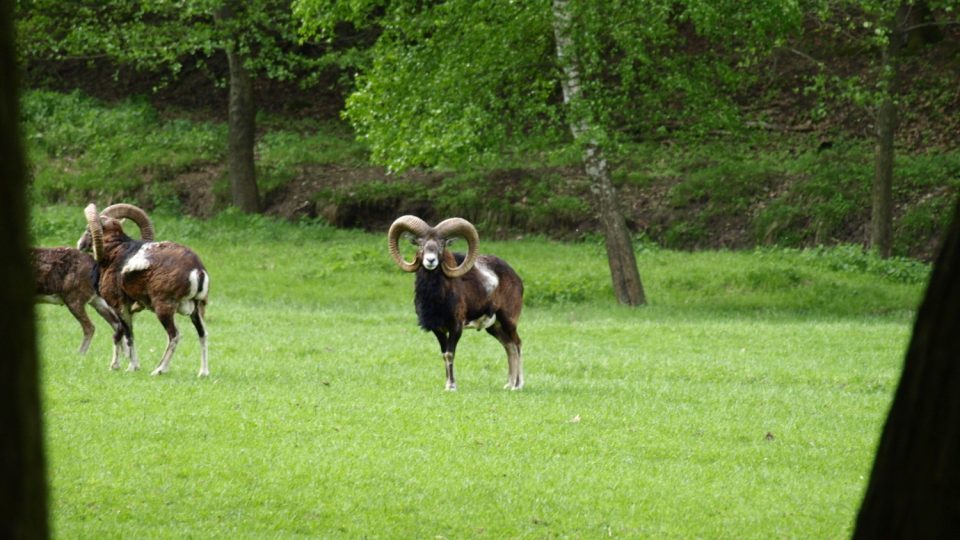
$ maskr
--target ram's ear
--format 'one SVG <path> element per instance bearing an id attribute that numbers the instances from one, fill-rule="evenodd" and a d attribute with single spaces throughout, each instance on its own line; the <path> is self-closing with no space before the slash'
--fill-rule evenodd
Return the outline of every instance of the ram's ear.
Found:
<path id="1" fill-rule="evenodd" d="M 445 246 L 447 246 L 448 247 L 453 245 L 458 240 L 455 238 L 450 238 L 445 240 Z"/>

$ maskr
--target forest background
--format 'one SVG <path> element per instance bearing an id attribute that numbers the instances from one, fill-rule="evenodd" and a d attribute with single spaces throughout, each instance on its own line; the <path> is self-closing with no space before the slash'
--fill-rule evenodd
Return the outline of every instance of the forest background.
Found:
<path id="1" fill-rule="evenodd" d="M 648 2 L 640 0 L 600 3 L 486 1 L 429 3 L 364 0 L 349 1 L 157 2 L 17 2 L 17 21 L 26 76 L 25 116 L 37 203 L 129 202 L 207 218 L 231 206 L 294 220 L 318 218 L 337 226 L 381 231 L 397 214 L 414 213 L 432 221 L 456 213 L 476 223 L 488 239 L 537 234 L 566 240 L 608 237 L 599 185 L 584 168 L 584 148 L 599 147 L 620 214 L 633 240 L 679 249 L 858 244 L 891 255 L 931 260 L 945 228 L 960 180 L 960 36 L 956 2 L 826 1 L 794 2 Z M 571 65 L 580 87 L 578 104 L 564 101 Z M 567 20 L 570 47 L 565 58 L 556 44 Z M 577 135 L 575 126 L 586 126 L 588 137 Z"/>

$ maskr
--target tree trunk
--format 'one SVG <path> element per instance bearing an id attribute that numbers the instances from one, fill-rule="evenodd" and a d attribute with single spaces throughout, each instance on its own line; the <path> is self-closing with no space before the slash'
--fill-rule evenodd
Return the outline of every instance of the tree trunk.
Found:
<path id="1" fill-rule="evenodd" d="M 960 201 L 958 201 L 951 226 L 933 270 L 923 302 L 918 313 L 899 385 L 881 437 L 868 487 L 858 516 L 854 538 L 954 538 L 960 529 L 960 331 Z"/>
<path id="2" fill-rule="evenodd" d="M 254 156 L 256 109 L 254 101 L 252 79 L 244 63 L 245 58 L 238 49 L 237 40 L 231 40 L 226 47 L 230 76 L 228 116 L 229 135 L 228 158 L 229 172 L 233 204 L 242 211 L 248 213 L 255 213 L 260 211 L 260 201 L 256 180 Z M 218 23 L 227 24 L 234 18 L 231 6 L 225 5 L 215 12 Z"/>
<path id="3" fill-rule="evenodd" d="M 902 44 L 902 35 L 900 27 L 900 13 L 893 17 L 890 27 L 889 42 L 882 55 L 883 98 L 877 113 L 877 137 L 875 155 L 875 173 L 872 194 L 872 205 L 870 229 L 870 246 L 884 259 L 892 254 L 892 223 L 893 207 L 892 192 L 894 161 L 894 140 L 898 122 L 898 111 L 895 99 L 898 88 L 899 55 Z"/>
<path id="4" fill-rule="evenodd" d="M 21 539 L 45 538 L 49 536 L 46 505 L 47 499 L 39 390 L 32 273 L 28 256 L 28 225 L 25 164 L 19 135 L 18 73 L 13 36 L 13 2 L 0 2 L 0 253 L 4 254 L 0 263 L 0 338 L 5 350 L 0 364 L 0 476 L 0 538 Z"/>
<path id="5" fill-rule="evenodd" d="M 638 271 L 630 233 L 617 204 L 616 192 L 610 177 L 608 165 L 594 131 L 596 127 L 591 124 L 588 108 L 583 99 L 579 68 L 571 35 L 572 19 L 568 0 L 553 0 L 553 16 L 557 55 L 564 72 L 562 84 L 564 99 L 570 118 L 570 126 L 575 142 L 583 147 L 585 171 L 591 183 L 591 190 L 597 196 L 605 237 L 606 248 L 613 286 L 617 299 L 621 304 L 633 306 L 646 304 L 646 298 Z"/>

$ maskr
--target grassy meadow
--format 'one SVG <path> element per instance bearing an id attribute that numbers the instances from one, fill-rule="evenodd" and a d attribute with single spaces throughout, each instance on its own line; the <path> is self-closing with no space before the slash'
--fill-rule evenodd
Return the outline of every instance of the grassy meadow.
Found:
<path id="1" fill-rule="evenodd" d="M 152 313 L 138 314 L 135 329 L 143 370 L 111 372 L 109 328 L 101 319 L 90 353 L 79 357 L 80 328 L 63 307 L 38 306 L 45 427 L 54 537 L 62 538 L 533 538 L 567 537 L 848 538 L 900 368 L 928 268 L 905 260 L 879 261 L 852 248 L 683 253 L 637 244 L 638 262 L 651 305 L 638 309 L 619 308 L 612 299 L 603 247 L 597 242 L 559 243 L 537 238 L 481 243 L 481 250 L 508 259 L 526 282 L 526 304 L 519 328 L 524 344 L 526 387 L 518 392 L 505 391 L 506 356 L 493 338 L 470 331 L 459 344 L 457 359 L 458 392 L 445 392 L 442 362 L 433 336 L 418 329 L 412 303 L 413 277 L 398 270 L 387 255 L 384 235 L 338 230 L 316 223 L 292 224 L 227 212 L 205 222 L 155 213 L 156 236 L 188 244 L 200 254 L 211 275 L 210 331 L 211 377 L 198 380 L 199 346 L 188 318 L 177 318 L 183 337 L 168 375 L 150 377 L 166 338 Z M 79 208 L 37 207 L 32 220 L 38 245 L 71 245 L 85 226 Z"/>

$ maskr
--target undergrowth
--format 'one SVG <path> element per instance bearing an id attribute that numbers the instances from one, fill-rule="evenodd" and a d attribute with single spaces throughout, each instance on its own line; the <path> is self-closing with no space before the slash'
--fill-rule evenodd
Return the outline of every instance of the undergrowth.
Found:
<path id="1" fill-rule="evenodd" d="M 800 247 L 865 243 L 874 155 L 870 141 L 835 140 L 826 148 L 811 136 L 754 133 L 673 145 L 656 143 L 624 144 L 610 155 L 614 182 L 618 185 L 622 212 L 637 235 L 673 249 L 746 248 L 761 246 Z M 416 211 L 429 220 L 458 215 L 475 222 L 485 235 L 503 238 L 526 234 L 542 234 L 566 240 L 585 239 L 601 230 L 593 198 L 576 152 L 561 146 L 533 151 L 525 157 L 505 153 L 500 163 L 484 162 L 487 168 L 406 175 L 369 174 L 342 180 L 336 169 L 371 168 L 366 148 L 343 125 L 265 117 L 257 145 L 260 192 L 270 193 L 328 167 L 331 181 L 308 196 L 315 214 L 336 215 L 336 226 L 364 227 L 402 211 Z M 32 191 L 35 202 L 83 204 L 89 200 L 136 202 L 147 208 L 181 209 L 184 191 L 173 182 L 187 171 L 225 160 L 226 127 L 221 123 L 162 118 L 144 99 L 133 99 L 109 106 L 77 93 L 31 91 L 24 96 L 24 126 L 32 168 Z M 897 256 L 932 258 L 960 187 L 960 153 L 942 151 L 897 155 L 895 190 L 894 248 Z M 224 176 L 215 185 L 216 201 L 228 201 L 229 183 Z"/>

